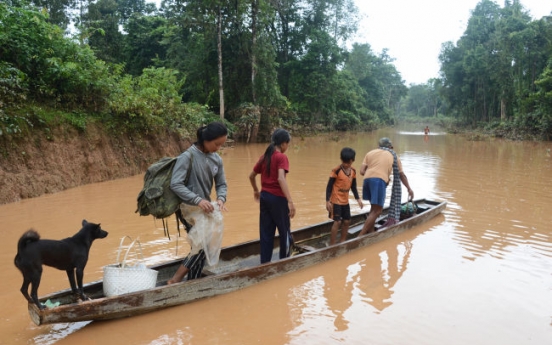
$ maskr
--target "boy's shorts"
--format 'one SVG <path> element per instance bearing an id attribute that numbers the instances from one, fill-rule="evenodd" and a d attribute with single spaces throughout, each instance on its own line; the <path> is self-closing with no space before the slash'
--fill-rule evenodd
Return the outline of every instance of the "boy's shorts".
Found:
<path id="1" fill-rule="evenodd" d="M 335 221 L 350 220 L 351 218 L 350 205 L 348 204 L 344 205 L 332 204 L 333 211 L 329 214 L 329 218 L 333 219 Z"/>
<path id="2" fill-rule="evenodd" d="M 367 178 L 369 179 L 364 179 L 363 184 L 363 200 L 369 200 L 372 205 L 378 205 L 383 207 L 385 200 L 386 188 L 387 186 L 383 179 L 377 178 Z"/>

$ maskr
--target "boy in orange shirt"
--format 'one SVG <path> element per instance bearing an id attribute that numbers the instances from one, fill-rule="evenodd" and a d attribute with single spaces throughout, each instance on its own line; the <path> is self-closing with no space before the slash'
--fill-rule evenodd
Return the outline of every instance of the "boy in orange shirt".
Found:
<path id="1" fill-rule="evenodd" d="M 356 170 L 351 166 L 354 161 L 356 153 L 352 148 L 345 147 L 341 151 L 340 157 L 342 162 L 338 167 L 332 169 L 326 190 L 326 208 L 329 213 L 329 217 L 335 221 L 331 229 L 330 245 L 335 244 L 338 230 L 341 226 L 341 236 L 339 242 L 346 241 L 351 218 L 349 199 L 349 193 L 352 189 L 353 195 L 362 210 L 363 204 L 360 198 L 357 190 L 356 175 Z"/>

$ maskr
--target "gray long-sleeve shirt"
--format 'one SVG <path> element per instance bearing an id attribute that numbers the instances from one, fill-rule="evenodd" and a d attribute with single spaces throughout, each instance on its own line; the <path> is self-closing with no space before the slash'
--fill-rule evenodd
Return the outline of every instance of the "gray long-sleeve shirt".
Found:
<path id="1" fill-rule="evenodd" d="M 210 196 L 214 181 L 215 185 L 217 198 L 226 202 L 227 187 L 222 159 L 217 153 L 211 153 L 205 154 L 193 144 L 189 149 L 185 151 L 178 156 L 173 170 L 170 187 L 173 192 L 185 203 L 191 205 L 198 205 L 203 198 L 211 202 Z M 192 164 L 191 171 L 189 178 L 188 185 L 184 184 L 191 160 Z M 194 155 L 192 160 L 190 155 Z"/>

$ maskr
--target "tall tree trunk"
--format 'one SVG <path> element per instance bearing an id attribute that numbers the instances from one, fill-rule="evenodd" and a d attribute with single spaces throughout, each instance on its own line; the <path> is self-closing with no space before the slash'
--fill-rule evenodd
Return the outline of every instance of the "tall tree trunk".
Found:
<path id="1" fill-rule="evenodd" d="M 256 53 L 257 31 L 257 23 L 256 25 L 257 19 L 258 9 L 259 5 L 258 4 L 258 0 L 252 0 L 251 28 L 252 36 L 251 59 L 251 76 L 252 98 L 253 104 L 255 105 L 257 104 L 256 95 L 255 81 L 256 75 Z"/>
<path id="2" fill-rule="evenodd" d="M 217 35 L 217 40 L 218 62 L 219 86 L 220 117 L 223 121 L 225 116 L 224 95 L 223 79 L 222 56 L 222 32 L 221 34 L 222 28 L 222 13 L 221 8 L 219 5 L 218 12 Z"/>
<path id="3" fill-rule="evenodd" d="M 484 90 L 483 95 L 483 108 L 482 121 L 489 122 L 490 119 L 488 115 L 487 103 L 486 94 L 486 90 Z"/>
<path id="4" fill-rule="evenodd" d="M 500 103 L 501 121 L 505 121 L 507 120 L 506 109 L 506 102 L 504 98 L 501 98 Z"/>

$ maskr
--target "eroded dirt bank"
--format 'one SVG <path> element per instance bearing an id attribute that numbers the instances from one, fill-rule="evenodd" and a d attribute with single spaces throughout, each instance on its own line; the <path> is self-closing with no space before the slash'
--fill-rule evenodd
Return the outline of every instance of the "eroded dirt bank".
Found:
<path id="1" fill-rule="evenodd" d="M 84 134 L 74 129 L 58 129 L 50 135 L 41 133 L 29 138 L 16 140 L 4 140 L 0 142 L 0 204 L 11 203 L 22 199 L 35 197 L 48 193 L 53 193 L 81 185 L 131 176 L 145 171 L 151 163 L 164 156 L 175 156 L 188 147 L 191 143 L 175 134 L 169 134 L 152 137 L 133 138 L 126 135 L 111 137 L 99 128 L 89 126 Z"/>

